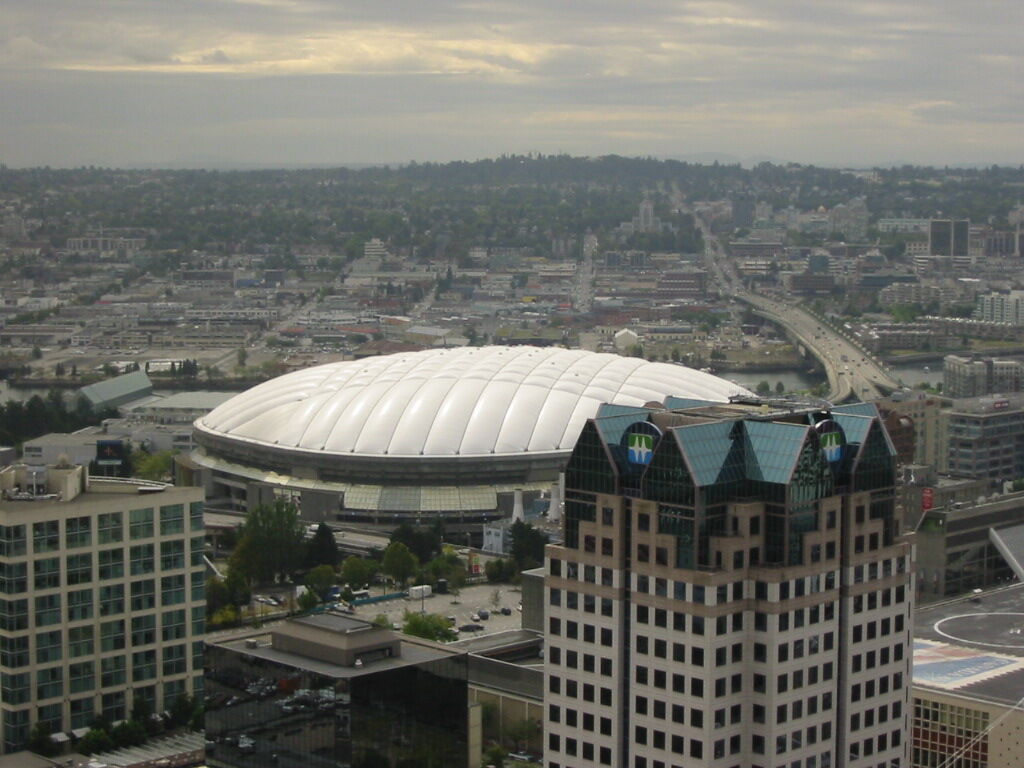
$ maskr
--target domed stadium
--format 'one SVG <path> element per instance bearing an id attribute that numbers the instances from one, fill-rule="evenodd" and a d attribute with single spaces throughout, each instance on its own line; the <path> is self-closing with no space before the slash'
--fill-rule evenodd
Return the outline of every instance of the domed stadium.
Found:
<path id="1" fill-rule="evenodd" d="M 689 368 L 621 356 L 555 348 L 493 346 L 438 349 L 327 364 L 287 374 L 257 386 L 225 402 L 194 423 L 196 449 L 188 463 L 207 489 L 209 510 L 244 511 L 283 496 L 299 502 L 303 519 L 392 526 L 402 522 L 426 522 L 439 514 L 455 524 L 480 523 L 510 513 L 517 489 L 530 501 L 555 484 L 584 423 L 602 403 L 636 406 L 674 396 L 724 402 L 732 395 L 749 393 L 731 382 Z"/>

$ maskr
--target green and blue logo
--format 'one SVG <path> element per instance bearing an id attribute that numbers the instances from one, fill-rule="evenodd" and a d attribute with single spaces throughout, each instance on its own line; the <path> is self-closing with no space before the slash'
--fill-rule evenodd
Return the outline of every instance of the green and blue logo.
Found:
<path id="1" fill-rule="evenodd" d="M 654 440 L 652 435 L 648 434 L 634 432 L 628 436 L 628 459 L 630 463 L 644 465 L 650 464 L 653 454 Z"/>

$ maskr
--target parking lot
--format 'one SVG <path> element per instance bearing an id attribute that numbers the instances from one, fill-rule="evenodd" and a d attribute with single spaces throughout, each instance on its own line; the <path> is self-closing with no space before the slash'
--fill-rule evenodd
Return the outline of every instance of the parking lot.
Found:
<path id="1" fill-rule="evenodd" d="M 485 628 L 475 635 L 521 628 L 521 613 L 518 609 L 521 597 L 519 587 L 507 584 L 484 584 L 464 587 L 457 596 L 449 594 L 434 594 L 422 600 L 409 598 L 380 603 L 358 606 L 355 610 L 355 615 L 365 620 L 372 620 L 382 613 L 392 623 L 402 624 L 404 615 L 407 611 L 433 613 L 456 618 L 455 627 L 476 623 Z M 490 614 L 490 619 L 473 621 L 472 616 L 481 609 L 486 609 Z M 501 608 L 507 608 L 511 611 L 510 615 L 501 615 Z"/>

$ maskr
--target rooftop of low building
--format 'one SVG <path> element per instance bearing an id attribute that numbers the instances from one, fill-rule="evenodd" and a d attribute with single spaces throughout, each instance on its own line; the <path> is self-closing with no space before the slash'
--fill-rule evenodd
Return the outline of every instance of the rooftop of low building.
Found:
<path id="1" fill-rule="evenodd" d="M 1015 584 L 988 590 L 979 590 L 949 601 L 918 607 L 914 614 L 914 650 L 913 681 L 915 685 L 1003 704 L 1016 704 L 1024 693 L 1024 584 Z"/>

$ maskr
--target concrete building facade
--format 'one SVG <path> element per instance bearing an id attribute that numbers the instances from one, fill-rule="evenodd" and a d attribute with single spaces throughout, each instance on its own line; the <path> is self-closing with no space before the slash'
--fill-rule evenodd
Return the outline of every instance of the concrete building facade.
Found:
<path id="1" fill-rule="evenodd" d="M 790 410 L 775 412 L 737 402 L 724 406 L 678 400 L 666 404 L 669 410 L 604 408 L 584 428 L 566 472 L 564 545 L 546 548 L 546 767 L 559 768 L 601 766 L 715 768 L 787 768 L 791 766 L 896 768 L 907 764 L 911 613 L 913 585 L 910 539 L 901 535 L 894 504 L 894 451 L 873 405 L 846 406 L 828 412 Z"/>
<path id="2" fill-rule="evenodd" d="M 203 693 L 202 647 L 205 628 L 205 594 L 203 496 L 201 489 L 176 487 L 145 481 L 89 477 L 82 466 L 28 467 L 21 464 L 0 470 L 0 664 L 0 723 L 3 753 L 22 749 L 34 725 L 44 723 L 64 740 L 82 735 L 100 714 L 114 723 L 127 718 L 136 702 L 146 702 L 153 712 L 163 712 L 180 696 Z"/>
<path id="3" fill-rule="evenodd" d="M 951 474 L 976 478 L 988 478 L 994 481 L 1006 481 L 1024 478 L 1024 395 L 989 395 L 981 397 L 955 400 L 952 407 L 942 412 L 940 418 L 941 430 L 947 449 L 940 469 Z"/>

